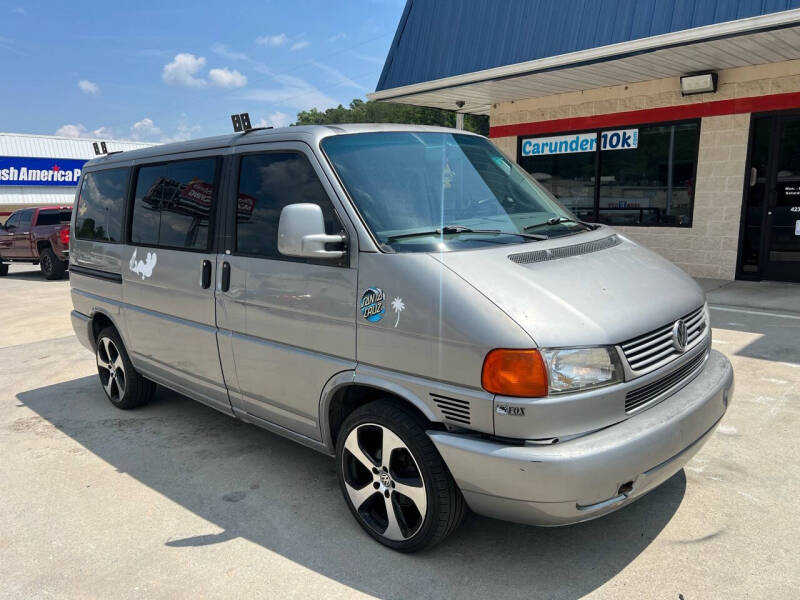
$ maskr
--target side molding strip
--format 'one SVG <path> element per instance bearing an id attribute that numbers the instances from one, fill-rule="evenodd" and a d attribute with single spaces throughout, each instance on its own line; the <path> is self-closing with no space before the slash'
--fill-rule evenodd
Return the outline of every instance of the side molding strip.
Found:
<path id="1" fill-rule="evenodd" d="M 70 265 L 69 270 L 70 272 L 93 278 L 100 279 L 122 284 L 122 274 L 110 272 L 97 269 L 89 268 L 76 265 Z"/>

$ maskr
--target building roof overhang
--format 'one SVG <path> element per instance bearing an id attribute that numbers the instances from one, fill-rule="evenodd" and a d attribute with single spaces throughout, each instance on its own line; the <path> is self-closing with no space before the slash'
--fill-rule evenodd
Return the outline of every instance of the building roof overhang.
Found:
<path id="1" fill-rule="evenodd" d="M 458 102 L 465 102 L 458 112 L 488 115 L 493 104 L 684 75 L 688 73 L 719 70 L 800 59 L 800 8 L 766 15 L 736 20 L 539 59 L 374 92 L 367 95 L 369 99 L 456 110 Z"/>

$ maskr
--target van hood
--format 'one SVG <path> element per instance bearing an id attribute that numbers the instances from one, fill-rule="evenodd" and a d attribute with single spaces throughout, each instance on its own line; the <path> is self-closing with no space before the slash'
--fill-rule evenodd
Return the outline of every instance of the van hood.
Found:
<path id="1" fill-rule="evenodd" d="M 617 344 L 677 320 L 703 304 L 705 295 L 695 281 L 675 265 L 610 228 L 603 226 L 594 231 L 551 240 L 495 248 L 432 254 L 434 258 L 468 282 L 520 325 L 539 347 L 561 347 Z"/>

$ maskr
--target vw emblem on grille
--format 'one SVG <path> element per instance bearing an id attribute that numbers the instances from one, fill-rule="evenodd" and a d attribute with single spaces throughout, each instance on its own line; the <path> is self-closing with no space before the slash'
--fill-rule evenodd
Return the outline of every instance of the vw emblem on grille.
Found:
<path id="1" fill-rule="evenodd" d="M 688 332 L 684 320 L 680 319 L 673 324 L 672 331 L 672 344 L 676 351 L 680 353 L 684 353 L 686 349 L 688 341 Z"/>

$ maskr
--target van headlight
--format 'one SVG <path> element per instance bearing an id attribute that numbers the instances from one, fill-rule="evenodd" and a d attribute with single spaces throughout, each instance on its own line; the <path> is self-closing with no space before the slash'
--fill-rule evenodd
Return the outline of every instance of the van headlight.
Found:
<path id="1" fill-rule="evenodd" d="M 616 350 L 612 347 L 592 347 L 588 348 L 560 349 L 545 349 L 541 351 L 544 359 L 549 381 L 549 390 L 551 394 L 574 392 L 612 384 L 623 381 L 623 370 Z"/>

